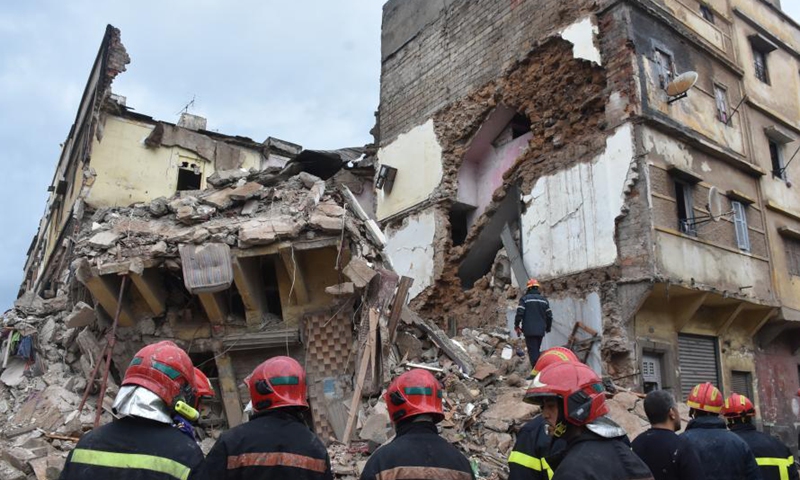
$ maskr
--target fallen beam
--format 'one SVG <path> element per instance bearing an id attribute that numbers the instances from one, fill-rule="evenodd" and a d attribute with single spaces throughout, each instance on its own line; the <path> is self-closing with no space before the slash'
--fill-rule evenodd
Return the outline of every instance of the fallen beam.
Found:
<path id="1" fill-rule="evenodd" d="M 457 345 L 440 329 L 433 323 L 421 318 L 415 312 L 404 306 L 402 314 L 405 321 L 416 326 L 426 333 L 431 341 L 435 344 L 452 360 L 458 365 L 464 375 L 471 376 L 475 370 L 468 355 Z"/>

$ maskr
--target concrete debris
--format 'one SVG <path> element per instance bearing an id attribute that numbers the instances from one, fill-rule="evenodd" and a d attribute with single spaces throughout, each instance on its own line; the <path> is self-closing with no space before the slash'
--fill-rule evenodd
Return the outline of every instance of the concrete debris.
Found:
<path id="1" fill-rule="evenodd" d="M 119 239 L 121 235 L 119 233 L 111 231 L 103 231 L 96 234 L 90 238 L 88 242 L 90 246 L 99 249 L 108 249 L 112 247 L 116 244 Z"/>
<path id="2" fill-rule="evenodd" d="M 355 294 L 355 285 L 351 282 L 347 282 L 335 285 L 325 288 L 325 292 L 331 295 L 336 296 L 349 296 Z"/>
<path id="3" fill-rule="evenodd" d="M 356 288 L 361 289 L 365 288 L 377 273 L 368 265 L 366 261 L 360 258 L 355 258 L 350 261 L 350 263 L 344 268 L 343 273 L 352 281 Z"/>

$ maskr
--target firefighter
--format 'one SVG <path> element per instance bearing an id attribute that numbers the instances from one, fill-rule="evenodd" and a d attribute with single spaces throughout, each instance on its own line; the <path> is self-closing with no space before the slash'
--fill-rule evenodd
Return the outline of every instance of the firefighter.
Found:
<path id="1" fill-rule="evenodd" d="M 438 435 L 436 423 L 440 422 L 444 417 L 442 406 L 442 392 L 440 384 L 430 372 L 420 369 L 413 369 L 399 376 L 391 383 L 384 396 L 390 417 L 396 432 L 395 438 L 388 444 L 378 449 L 369 459 L 361 475 L 361 480 L 374 480 L 390 478 L 401 479 L 434 480 L 440 479 L 457 480 L 475 480 L 469 461 L 455 447 Z"/>
<path id="2" fill-rule="evenodd" d="M 547 431 L 547 423 L 542 415 L 538 415 L 523 426 L 518 433 L 516 442 L 508 460 L 510 472 L 508 480 L 545 480 L 553 477 L 553 471 L 545 460 L 546 456 L 560 452 L 567 443 L 559 437 L 552 440 Z M 550 365 L 565 362 L 579 362 L 572 350 L 562 347 L 554 347 L 542 352 L 530 375 L 535 377 L 542 370 Z"/>
<path id="3" fill-rule="evenodd" d="M 198 445 L 173 427 L 173 414 L 191 409 L 196 397 L 193 366 L 189 356 L 172 342 L 163 341 L 145 347 L 136 354 L 125 374 L 122 385 L 113 405 L 113 411 L 120 419 L 95 429 L 83 436 L 68 457 L 60 480 L 76 480 L 98 478 L 112 478 L 116 480 L 148 480 L 187 479 L 192 480 L 204 478 L 202 471 L 203 454 Z"/>
<path id="4" fill-rule="evenodd" d="M 689 414 L 692 419 L 681 436 L 689 442 L 690 446 L 699 456 L 706 479 L 711 480 L 735 479 L 758 480 L 762 478 L 754 456 L 748 445 L 736 435 L 728 431 L 724 420 L 719 417 L 724 405 L 724 399 L 720 391 L 709 382 L 694 386 L 687 400 L 687 404 L 690 408 Z"/>
<path id="5" fill-rule="evenodd" d="M 194 367 L 195 383 L 196 391 L 195 402 L 193 406 L 194 411 L 188 411 L 189 415 L 174 414 L 173 418 L 175 422 L 175 426 L 192 439 L 197 441 L 194 425 L 200 417 L 201 402 L 214 397 L 215 393 L 208 377 L 198 368 Z"/>
<path id="6" fill-rule="evenodd" d="M 324 445 L 303 421 L 302 414 L 308 409 L 306 376 L 303 367 L 291 357 L 276 356 L 260 364 L 245 381 L 249 390 L 254 413 L 249 421 L 223 433 L 208 455 L 206 462 L 206 472 L 209 479 L 221 480 L 282 479 L 316 480 L 333 478 L 328 454 Z"/>
<path id="7" fill-rule="evenodd" d="M 755 415 L 755 408 L 753 404 L 747 397 L 734 393 L 725 402 L 722 412 L 728 423 L 728 428 L 746 442 L 750 448 L 760 468 L 762 479 L 767 480 L 796 480 L 800 479 L 790 449 L 778 439 L 765 433 L 758 431 L 752 421 Z"/>
<path id="8" fill-rule="evenodd" d="M 532 369 L 539 358 L 542 340 L 546 333 L 551 332 L 553 317 L 548 300 L 540 292 L 540 283 L 535 279 L 529 279 L 526 286 L 526 292 L 520 299 L 515 318 L 515 331 L 518 336 L 524 336 Z"/>
<path id="9" fill-rule="evenodd" d="M 625 431 L 605 416 L 609 411 L 605 401 L 605 392 L 600 378 L 585 364 L 562 362 L 545 367 L 534 379 L 525 396 L 525 402 L 541 405 L 543 415 L 553 436 L 567 441 L 565 449 L 547 457 L 546 461 L 555 472 L 552 480 L 576 480 L 580 479 L 611 480 L 652 480 L 653 476 L 647 466 L 629 448 Z"/>

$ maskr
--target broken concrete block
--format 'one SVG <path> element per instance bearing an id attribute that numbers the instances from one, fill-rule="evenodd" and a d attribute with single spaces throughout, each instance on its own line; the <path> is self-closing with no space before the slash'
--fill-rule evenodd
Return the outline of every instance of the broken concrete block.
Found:
<path id="1" fill-rule="evenodd" d="M 387 441 L 392 430 L 390 418 L 388 413 L 381 412 L 379 413 L 375 413 L 368 417 L 363 426 L 359 435 L 362 440 L 371 440 L 379 444 L 383 444 Z"/>
<path id="2" fill-rule="evenodd" d="M 241 226 L 239 232 L 239 241 L 242 246 L 263 245 L 269 244 L 274 242 L 279 238 L 289 238 L 297 236 L 301 230 L 302 226 L 291 217 L 287 215 L 270 218 L 262 221 L 251 221 Z"/>
<path id="3" fill-rule="evenodd" d="M 310 189 L 318 182 L 322 180 L 318 177 L 306 172 L 301 172 L 296 176 L 301 182 L 305 188 Z"/>
<path id="4" fill-rule="evenodd" d="M 29 450 L 18 447 L 8 447 L 2 451 L 2 458 L 16 469 L 28 474 L 32 473 L 32 470 L 28 462 L 38 457 Z"/>
<path id="5" fill-rule="evenodd" d="M 207 182 L 216 188 L 220 188 L 235 182 L 243 178 L 247 178 L 249 175 L 249 171 L 242 169 L 234 169 L 232 170 L 218 170 L 210 176 L 208 177 Z"/>
<path id="6" fill-rule="evenodd" d="M 5 480 L 26 480 L 27 477 L 26 474 L 16 468 L 9 463 L 3 460 L 0 460 L 0 479 Z"/>
<path id="7" fill-rule="evenodd" d="M 6 368 L 0 376 L 0 382 L 9 387 L 14 387 L 20 384 L 25 378 L 24 374 L 25 374 L 26 361 L 21 358 L 13 357 L 15 358 L 10 358 Z"/>
<path id="8" fill-rule="evenodd" d="M 49 344 L 52 342 L 55 331 L 56 325 L 55 319 L 51 316 L 45 323 L 39 331 L 38 335 L 40 343 L 45 344 Z"/>
<path id="9" fill-rule="evenodd" d="M 148 204 L 148 209 L 151 215 L 157 218 L 169 213 L 169 207 L 167 199 L 163 197 L 159 197 L 151 201 L 149 205 Z"/>
<path id="10" fill-rule="evenodd" d="M 353 295 L 355 292 L 355 285 L 351 282 L 347 282 L 335 285 L 328 287 L 326 287 L 325 292 L 330 295 L 337 296 L 344 296 Z"/>
<path id="11" fill-rule="evenodd" d="M 153 257 L 162 256 L 167 253 L 167 244 L 163 241 L 159 241 L 150 248 L 150 252 Z"/>
<path id="12" fill-rule="evenodd" d="M 112 231 L 103 231 L 94 235 L 90 238 L 88 242 L 91 247 L 105 250 L 110 248 L 114 246 L 120 238 L 120 234 L 116 232 Z"/>
<path id="13" fill-rule="evenodd" d="M 188 225 L 209 220 L 216 211 L 216 209 L 207 205 L 199 205 L 195 207 L 185 205 L 178 208 L 176 212 L 176 219 L 180 222 Z"/>
<path id="14" fill-rule="evenodd" d="M 378 273 L 370 267 L 364 259 L 357 257 L 352 259 L 348 265 L 344 268 L 343 272 L 354 284 L 356 288 L 364 289 L 375 276 Z"/>
<path id="15" fill-rule="evenodd" d="M 256 182 L 248 182 L 241 186 L 236 188 L 229 192 L 229 196 L 231 200 L 239 202 L 249 200 L 259 195 L 264 190 L 263 186 Z"/>
<path id="16" fill-rule="evenodd" d="M 423 348 L 422 342 L 415 336 L 406 332 L 398 332 L 396 340 L 396 344 L 400 358 L 407 358 L 412 361 L 422 358 Z"/>
<path id="17" fill-rule="evenodd" d="M 242 208 L 241 215 L 246 216 L 251 216 L 256 213 L 258 209 L 259 203 L 257 199 L 253 199 L 247 201 Z"/>
<path id="18" fill-rule="evenodd" d="M 331 217 L 316 211 L 310 215 L 309 223 L 314 227 L 323 231 L 334 232 L 340 231 L 344 228 L 344 224 L 341 218 Z"/>
<path id="19" fill-rule="evenodd" d="M 345 209 L 334 202 L 328 201 L 321 203 L 317 206 L 316 211 L 326 216 L 331 217 L 342 217 L 345 213 Z"/>
<path id="20" fill-rule="evenodd" d="M 489 377 L 497 375 L 498 369 L 494 366 L 490 364 L 482 364 L 476 368 L 475 373 L 473 373 L 472 377 L 480 381 L 484 380 Z"/>
<path id="21" fill-rule="evenodd" d="M 484 421 L 491 420 L 497 420 L 510 421 L 517 420 L 521 422 L 529 419 L 539 412 L 539 407 L 522 402 L 522 398 L 524 395 L 524 390 L 513 390 L 498 396 L 493 405 L 484 413 L 482 417 Z"/>
<path id="22" fill-rule="evenodd" d="M 89 329 L 85 329 L 80 332 L 76 339 L 76 341 L 81 351 L 82 355 L 81 360 L 86 359 L 91 366 L 93 366 L 102 352 L 100 345 L 92 332 Z"/>

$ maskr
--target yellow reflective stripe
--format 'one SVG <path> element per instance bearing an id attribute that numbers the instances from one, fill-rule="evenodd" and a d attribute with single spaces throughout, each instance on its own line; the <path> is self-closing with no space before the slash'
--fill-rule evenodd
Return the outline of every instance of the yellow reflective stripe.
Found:
<path id="1" fill-rule="evenodd" d="M 137 454 L 120 453 L 82 449 L 75 449 L 72 455 L 71 462 L 95 466 L 117 468 L 123 468 L 148 470 L 166 474 L 171 476 L 179 480 L 187 480 L 192 469 L 180 463 L 166 458 L 156 456 Z"/>
<path id="2" fill-rule="evenodd" d="M 552 479 L 554 475 L 554 472 L 544 458 L 542 458 L 542 464 L 543 468 L 547 473 L 549 479 Z"/>
<path id="3" fill-rule="evenodd" d="M 520 452 L 516 451 L 512 451 L 507 462 L 512 463 L 516 463 L 530 469 L 537 471 L 543 471 L 542 461 L 538 458 L 524 454 Z"/>
<path id="4" fill-rule="evenodd" d="M 789 480 L 788 468 L 794 464 L 794 460 L 793 456 L 791 456 L 787 458 L 763 457 L 757 457 L 756 461 L 759 466 L 769 466 L 778 467 L 780 474 L 780 480 Z"/>

